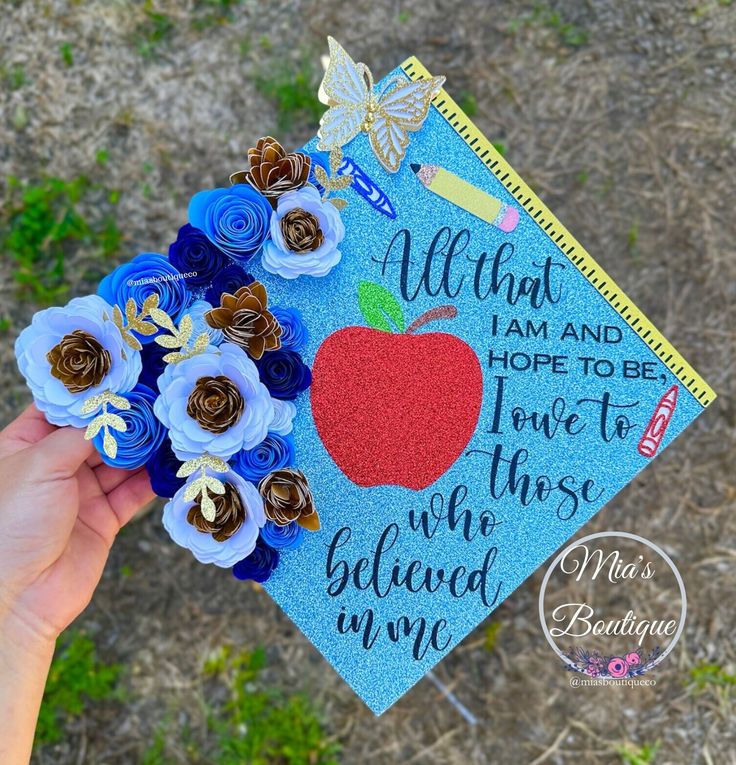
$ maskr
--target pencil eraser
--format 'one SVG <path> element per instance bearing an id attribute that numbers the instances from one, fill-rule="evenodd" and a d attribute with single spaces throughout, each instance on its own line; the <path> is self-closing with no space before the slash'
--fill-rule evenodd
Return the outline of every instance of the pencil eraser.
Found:
<path id="1" fill-rule="evenodd" d="M 509 233 L 513 231 L 517 225 L 519 220 L 519 214 L 515 207 L 508 206 L 503 217 L 498 226 L 503 232 Z"/>

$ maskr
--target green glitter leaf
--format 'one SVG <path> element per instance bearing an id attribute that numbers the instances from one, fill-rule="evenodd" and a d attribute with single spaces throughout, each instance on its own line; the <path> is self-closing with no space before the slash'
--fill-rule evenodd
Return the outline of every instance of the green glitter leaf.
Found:
<path id="1" fill-rule="evenodd" d="M 389 319 L 400 333 L 405 329 L 404 315 L 401 306 L 391 293 L 384 287 L 376 283 L 365 281 L 361 281 L 358 286 L 358 302 L 360 310 L 369 326 L 382 331 L 390 332 L 394 331 Z"/>

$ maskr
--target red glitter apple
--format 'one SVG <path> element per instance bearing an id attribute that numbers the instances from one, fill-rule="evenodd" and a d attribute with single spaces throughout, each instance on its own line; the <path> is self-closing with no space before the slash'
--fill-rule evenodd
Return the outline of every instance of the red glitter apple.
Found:
<path id="1" fill-rule="evenodd" d="M 361 282 L 358 289 L 359 306 L 370 327 L 351 326 L 338 330 L 326 338 L 317 352 L 312 370 L 311 405 L 318 433 L 325 447 L 337 465 L 350 480 L 360 486 L 397 485 L 416 490 L 426 488 L 446 472 L 462 453 L 473 434 L 479 417 L 483 392 L 481 367 L 473 350 L 460 338 L 445 332 L 416 332 L 433 320 L 454 318 L 458 311 L 450 305 L 433 308 L 420 316 L 405 331 L 402 308 L 385 288 L 370 282 Z M 389 318 L 400 332 L 393 332 Z"/>

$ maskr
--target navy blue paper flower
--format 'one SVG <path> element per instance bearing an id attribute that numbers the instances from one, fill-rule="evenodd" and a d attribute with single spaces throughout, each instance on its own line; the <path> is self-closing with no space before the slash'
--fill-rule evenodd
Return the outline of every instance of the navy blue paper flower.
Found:
<path id="1" fill-rule="evenodd" d="M 285 400 L 293 400 L 300 393 L 307 389 L 311 383 L 311 372 L 298 353 L 291 350 L 274 350 L 264 354 L 262 358 L 256 362 L 261 380 L 274 398 Z"/>
<path id="2" fill-rule="evenodd" d="M 93 442 L 104 462 L 109 465 L 130 470 L 140 467 L 145 464 L 162 443 L 165 436 L 165 429 L 153 413 L 153 404 L 156 398 L 156 393 L 145 385 L 138 384 L 133 390 L 124 395 L 129 402 L 132 408 L 113 412 L 122 418 L 126 425 L 126 431 L 114 433 L 117 444 L 117 455 L 113 458 L 107 455 L 103 447 L 103 432 L 101 431 L 94 437 Z"/>
<path id="3" fill-rule="evenodd" d="M 234 470 L 244 478 L 255 483 L 272 471 L 294 464 L 295 455 L 294 441 L 291 435 L 285 436 L 269 432 L 264 440 L 252 449 L 239 451 L 232 459 L 231 463 Z"/>
<path id="4" fill-rule="evenodd" d="M 279 550 L 293 550 L 298 548 L 303 542 L 305 534 L 304 530 L 298 523 L 294 522 L 282 526 L 268 520 L 261 530 L 261 536 L 266 543 L 271 547 Z"/>
<path id="5" fill-rule="evenodd" d="M 271 311 L 277 320 L 282 329 L 282 333 L 280 337 L 281 347 L 288 350 L 300 351 L 304 349 L 308 341 L 308 332 L 300 311 L 296 308 L 285 308 L 277 306 L 272 306 Z"/>
<path id="6" fill-rule="evenodd" d="M 101 280 L 96 293 L 112 305 L 118 305 L 124 312 L 127 299 L 133 298 L 139 311 L 146 297 L 154 292 L 159 294 L 159 308 L 165 312 L 176 322 L 182 312 L 189 304 L 191 295 L 181 274 L 165 256 L 157 253 L 141 253 L 130 261 L 119 266 Z M 141 343 L 145 344 L 153 342 L 154 335 L 144 336 L 134 332 L 134 334 Z"/>
<path id="7" fill-rule="evenodd" d="M 158 391 L 158 377 L 163 373 L 166 363 L 162 357 L 171 352 L 171 349 L 165 348 L 156 343 L 150 343 L 143 345 L 140 353 L 142 364 L 142 370 L 138 381 L 155 391 Z"/>
<path id="8" fill-rule="evenodd" d="M 179 229 L 176 241 L 169 246 L 169 260 L 184 276 L 187 285 L 195 289 L 209 285 L 219 272 L 223 270 L 230 262 L 226 255 L 216 246 L 212 243 L 205 233 L 188 223 Z"/>
<path id="9" fill-rule="evenodd" d="M 244 559 L 235 564 L 232 570 L 234 577 L 240 580 L 252 580 L 262 584 L 269 579 L 272 573 L 278 565 L 279 561 L 279 555 L 278 551 L 270 546 L 259 536 L 254 551 Z"/>
<path id="10" fill-rule="evenodd" d="M 154 454 L 150 457 L 145 466 L 149 476 L 152 488 L 156 495 L 166 498 L 171 498 L 185 482 L 187 478 L 175 476 L 182 463 L 173 453 L 168 435 Z"/>
<path id="11" fill-rule="evenodd" d="M 200 191 L 192 197 L 189 206 L 189 222 L 195 227 L 203 231 L 212 243 L 235 260 L 245 263 L 258 251 L 269 236 L 269 229 L 272 207 L 266 198 L 252 187 L 246 184 L 237 184 L 231 187 Z"/>
<path id="12" fill-rule="evenodd" d="M 250 284 L 254 281 L 254 277 L 243 269 L 239 264 L 231 263 L 215 276 L 211 285 L 205 293 L 205 300 L 214 306 L 220 306 L 221 295 L 225 293 L 233 294 L 241 287 Z"/>

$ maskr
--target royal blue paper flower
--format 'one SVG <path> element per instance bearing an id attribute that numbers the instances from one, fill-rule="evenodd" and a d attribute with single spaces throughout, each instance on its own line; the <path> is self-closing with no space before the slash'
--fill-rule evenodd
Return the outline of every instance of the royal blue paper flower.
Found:
<path id="1" fill-rule="evenodd" d="M 112 306 L 96 294 L 73 299 L 65 307 L 54 307 L 35 313 L 31 324 L 22 331 L 14 345 L 19 367 L 38 407 L 53 425 L 84 427 L 95 412 L 83 416 L 80 411 L 86 399 L 106 391 L 123 395 L 135 386 L 141 371 L 141 354 L 126 345 L 118 329 L 112 320 Z M 97 383 L 82 390 L 52 375 L 52 364 L 47 355 L 74 332 L 82 332 L 93 338 L 109 359 L 109 363 L 100 367 L 105 373 Z"/>
<path id="2" fill-rule="evenodd" d="M 267 519 L 265 526 L 261 530 L 261 537 L 267 545 L 278 550 L 293 550 L 298 548 L 304 540 L 305 535 L 305 531 L 298 523 L 294 522 L 281 526 Z"/>
<path id="3" fill-rule="evenodd" d="M 169 261 L 185 276 L 185 280 L 188 286 L 195 289 L 209 285 L 219 272 L 225 268 L 230 262 L 226 255 L 216 246 L 212 243 L 205 233 L 187 223 L 179 229 L 176 241 L 169 246 Z"/>
<path id="4" fill-rule="evenodd" d="M 184 477 L 179 478 L 176 474 L 182 464 L 173 453 L 169 438 L 165 437 L 159 447 L 146 463 L 146 469 L 150 478 L 151 486 L 156 495 L 166 498 L 171 498 L 184 484 L 186 480 Z"/>
<path id="5" fill-rule="evenodd" d="M 264 439 L 274 419 L 274 407 L 267 388 L 259 379 L 258 370 L 242 349 L 231 343 L 223 343 L 217 351 L 208 351 L 168 366 L 159 380 L 160 395 L 154 405 L 155 414 L 168 429 L 174 453 L 183 461 L 199 456 L 205 451 L 226 460 L 242 449 L 253 448 Z M 202 382 L 213 378 L 224 379 L 229 387 L 236 389 L 242 404 L 239 413 L 219 432 L 202 426 L 202 421 L 190 415 L 192 393 L 201 389 Z"/>
<path id="6" fill-rule="evenodd" d="M 167 354 L 171 352 L 171 349 L 163 347 L 157 343 L 146 343 L 142 348 L 140 352 L 142 364 L 142 370 L 138 381 L 155 391 L 158 391 L 158 379 L 166 367 L 166 363 L 162 358 Z"/>
<path id="7" fill-rule="evenodd" d="M 275 350 L 267 353 L 256 363 L 260 374 L 260 378 L 275 399 L 292 400 L 300 393 L 307 389 L 311 383 L 311 372 L 298 353 L 290 350 Z"/>
<path id="8" fill-rule="evenodd" d="M 308 341 L 308 332 L 300 311 L 296 308 L 286 308 L 275 306 L 270 309 L 272 313 L 279 323 L 282 329 L 282 333 L 280 337 L 281 347 L 289 350 L 300 351 L 304 349 Z"/>
<path id="9" fill-rule="evenodd" d="M 211 327 L 205 320 L 205 314 L 213 308 L 212 304 L 205 300 L 195 300 L 187 309 L 186 313 L 192 318 L 193 326 L 192 338 L 195 338 L 205 332 L 208 334 L 211 345 L 216 346 L 220 345 L 224 339 L 224 335 L 221 330 Z"/>
<path id="10" fill-rule="evenodd" d="M 140 384 L 124 395 L 131 405 L 129 410 L 112 411 L 123 419 L 127 428 L 124 432 L 116 432 L 117 454 L 113 459 L 104 452 L 102 430 L 94 437 L 93 442 L 105 463 L 112 466 L 130 470 L 140 467 L 146 463 L 150 457 L 161 445 L 165 436 L 165 429 L 153 413 L 153 404 L 156 398 L 156 392 L 145 386 Z"/>
<path id="11" fill-rule="evenodd" d="M 239 451 L 231 461 L 234 470 L 247 480 L 257 483 L 263 477 L 274 470 L 289 466 L 294 463 L 295 453 L 294 442 L 292 436 L 283 436 L 276 433 L 268 433 L 265 439 L 253 449 Z"/>
<path id="12" fill-rule="evenodd" d="M 234 565 L 232 571 L 236 579 L 243 580 L 251 580 L 261 583 L 266 582 L 278 565 L 279 561 L 279 554 L 277 550 L 271 547 L 264 541 L 262 537 L 259 537 L 254 550 L 249 556 Z"/>
<path id="13" fill-rule="evenodd" d="M 141 253 L 130 261 L 119 266 L 102 280 L 98 287 L 97 294 L 104 298 L 109 304 L 117 304 L 124 312 L 127 299 L 133 298 L 139 311 L 147 295 L 155 293 L 159 294 L 159 308 L 166 312 L 175 322 L 192 299 L 182 275 L 166 257 L 157 253 Z M 154 335 L 144 336 L 134 331 L 133 333 L 142 344 L 153 342 Z"/>
<path id="14" fill-rule="evenodd" d="M 219 306 L 221 301 L 221 295 L 225 293 L 234 294 L 238 288 L 250 284 L 254 281 L 254 277 L 243 269 L 239 264 L 231 263 L 218 274 L 212 282 L 211 286 L 207 290 L 204 296 L 205 300 L 215 306 Z"/>
<path id="15" fill-rule="evenodd" d="M 246 262 L 258 251 L 269 236 L 269 225 L 272 209 L 265 197 L 252 187 L 246 184 L 237 184 L 232 187 L 201 191 L 191 199 L 188 212 L 190 223 L 205 233 L 212 243 L 236 260 Z"/>
<path id="16" fill-rule="evenodd" d="M 271 239 L 264 243 L 262 254 L 262 266 L 268 271 L 288 279 L 293 279 L 304 274 L 319 277 L 325 276 L 340 261 L 341 255 L 338 247 L 345 234 L 345 228 L 337 208 L 328 201 L 323 201 L 318 190 L 309 186 L 298 190 L 284 194 L 278 200 L 277 207 L 271 219 L 270 228 Z M 309 215 L 315 220 L 322 237 L 315 241 L 321 242 L 313 249 L 304 249 L 294 250 L 282 227 L 282 222 L 291 212 L 299 210 Z"/>
<path id="17" fill-rule="evenodd" d="M 190 550 L 198 561 L 212 564 L 228 569 L 256 550 L 260 531 L 266 520 L 262 499 L 256 487 L 232 471 L 225 473 L 210 473 L 221 481 L 230 484 L 237 491 L 245 511 L 244 520 L 240 528 L 225 541 L 217 541 L 212 534 L 199 531 L 188 519 L 188 513 L 195 502 L 183 499 L 188 484 L 179 489 L 171 500 L 165 505 L 163 513 L 163 524 L 173 541 L 179 545 Z M 196 480 L 197 476 L 193 475 L 189 480 Z"/>

